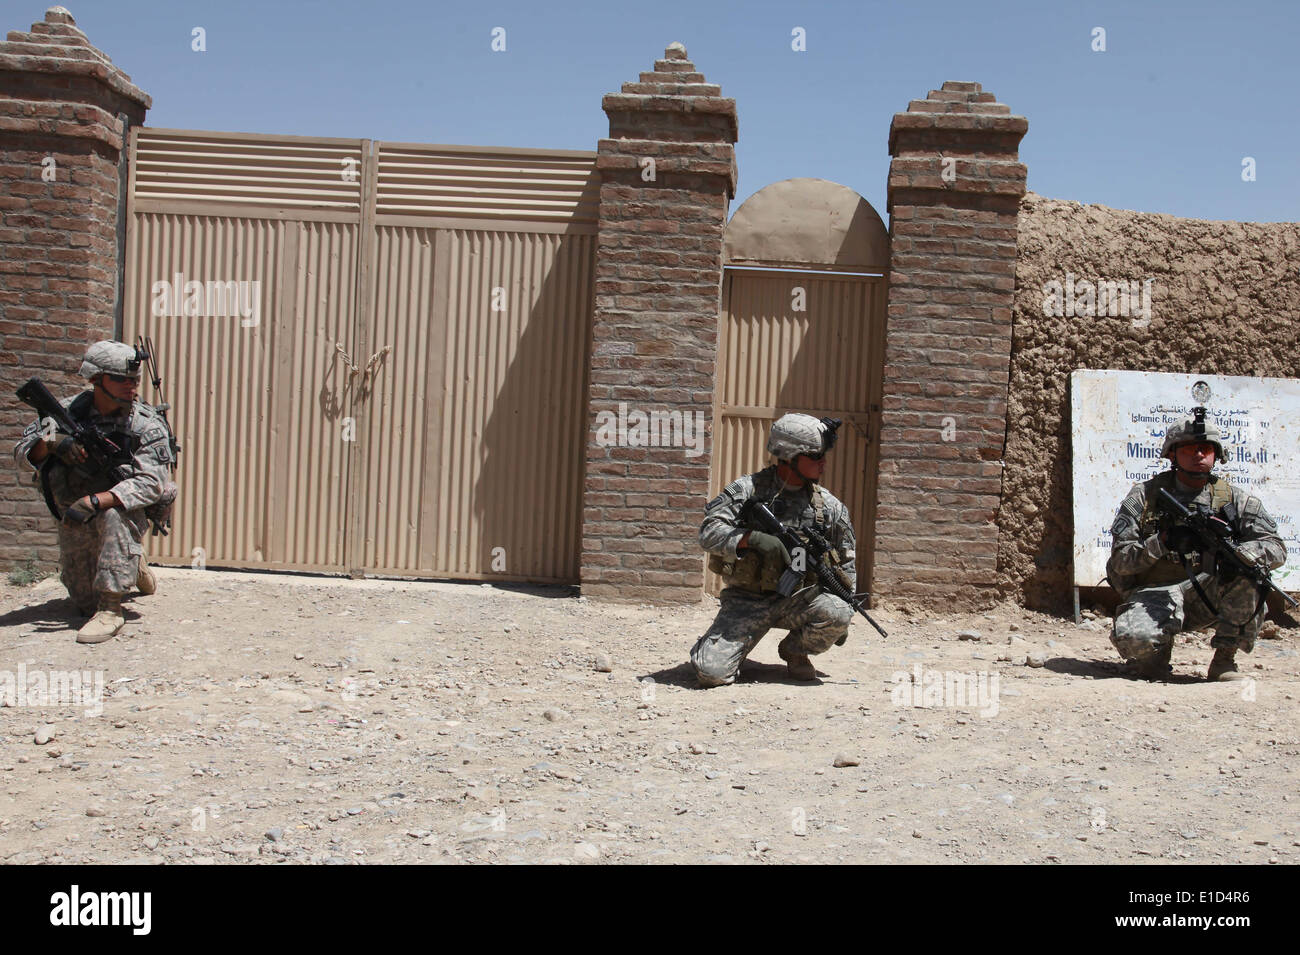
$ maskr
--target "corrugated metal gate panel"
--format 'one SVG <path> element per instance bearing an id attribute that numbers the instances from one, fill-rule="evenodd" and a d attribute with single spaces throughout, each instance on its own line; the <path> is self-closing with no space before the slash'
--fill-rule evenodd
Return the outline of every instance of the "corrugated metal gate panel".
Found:
<path id="1" fill-rule="evenodd" d="M 277 330 L 271 317 L 281 312 L 280 278 L 286 273 L 284 222 L 146 213 L 135 216 L 130 236 L 125 290 L 126 340 L 141 334 L 154 338 L 165 391 L 173 407 L 171 417 L 183 448 L 179 501 L 171 536 L 149 538 L 150 554 L 167 562 L 251 565 L 264 561 L 265 514 L 261 505 L 271 494 L 266 460 L 271 443 L 271 422 L 263 407 L 269 393 Z M 178 274 L 183 281 L 236 281 L 257 282 L 258 324 L 245 327 L 242 315 L 154 315 L 152 288 L 156 280 L 175 284 Z M 162 313 L 173 311 L 164 294 L 158 300 Z"/>
<path id="2" fill-rule="evenodd" d="M 594 224 L 598 216 L 599 184 L 591 152 L 483 149 L 406 144 L 380 143 L 378 155 L 377 214 L 509 220 L 535 220 L 551 222 Z"/>
<path id="3" fill-rule="evenodd" d="M 175 531 L 152 544 L 153 556 L 165 563 L 189 563 L 197 546 L 211 565 L 575 582 L 578 571 L 586 390 L 598 192 L 593 153 L 399 144 L 140 128 L 133 131 L 124 337 L 154 335 L 184 450 Z M 153 317 L 148 293 L 153 281 L 180 273 L 184 280 L 259 282 L 259 322 L 248 328 L 239 317 Z"/>
<path id="4" fill-rule="evenodd" d="M 359 361 L 353 350 L 359 225 L 327 222 L 304 222 L 288 226 L 299 233 L 293 308 L 278 314 L 277 373 L 271 390 L 265 396 L 272 421 L 275 446 L 268 510 L 268 563 L 286 568 L 339 571 L 346 568 L 343 528 L 349 501 L 349 473 L 353 458 L 358 375 L 348 364 Z"/>
<path id="5" fill-rule="evenodd" d="M 438 466 L 425 474 L 436 482 L 430 512 L 439 531 L 436 571 L 452 576 L 574 581 L 578 574 L 585 420 L 585 372 L 592 299 L 595 242 L 593 236 L 452 230 L 448 235 L 448 299 L 441 407 L 437 416 L 441 455 Z"/>
<path id="6" fill-rule="evenodd" d="M 360 198 L 360 173 L 365 141 L 141 128 L 135 138 L 136 146 L 132 170 L 134 207 L 142 209 L 152 202 L 201 202 L 239 205 L 356 211 Z"/>
<path id="7" fill-rule="evenodd" d="M 432 570 L 432 528 L 422 522 L 422 512 L 433 503 L 427 489 L 429 468 L 441 466 L 435 440 L 431 442 L 429 427 L 430 402 L 438 396 L 441 353 L 434 302 L 435 250 L 437 239 L 435 230 L 379 227 L 375 246 L 373 330 L 370 351 L 380 355 L 367 379 L 373 393 L 365 404 L 367 447 L 363 463 L 366 482 L 359 503 L 363 510 L 363 566 L 368 569 L 407 573 Z"/>
<path id="8" fill-rule="evenodd" d="M 886 283 L 882 277 L 727 269 L 724 284 L 711 489 L 713 495 L 732 480 L 765 467 L 770 459 L 765 447 L 771 424 L 782 414 L 796 411 L 845 419 L 836 448 L 829 458 L 822 484 L 846 504 L 858 536 L 859 578 L 865 588 L 873 545 L 879 399 L 883 354 L 883 325 Z M 711 573 L 706 575 L 706 588 L 716 595 L 720 583 Z"/>

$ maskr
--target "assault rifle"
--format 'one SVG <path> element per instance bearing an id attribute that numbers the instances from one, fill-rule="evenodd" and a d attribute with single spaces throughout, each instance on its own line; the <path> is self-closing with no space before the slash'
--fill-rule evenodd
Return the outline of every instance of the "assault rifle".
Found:
<path id="1" fill-rule="evenodd" d="M 1261 595 L 1260 600 L 1261 606 L 1269 591 L 1275 592 L 1292 608 L 1300 607 L 1299 603 L 1274 584 L 1269 569 L 1241 550 L 1232 540 L 1230 525 L 1202 511 L 1192 512 L 1166 490 L 1161 487 L 1160 494 L 1165 502 L 1181 520 L 1182 525 L 1189 529 L 1201 543 L 1203 550 L 1214 553 L 1218 561 L 1226 563 L 1230 569 L 1251 580 Z M 1189 576 L 1201 597 L 1209 607 L 1217 613 L 1196 582 L 1195 577 L 1189 572 Z"/>
<path id="2" fill-rule="evenodd" d="M 123 448 L 94 426 L 78 422 L 58 401 L 39 378 L 33 377 L 17 390 L 17 397 L 36 411 L 40 417 L 52 419 L 57 426 L 57 432 L 69 435 L 85 450 L 86 460 L 79 468 L 89 474 L 111 476 L 115 483 L 130 477 L 132 472 L 118 462 L 130 458 L 133 449 Z M 58 459 L 51 451 L 42 463 L 40 471 L 42 491 L 48 508 L 57 521 L 62 519 L 55 502 L 49 479 L 49 469 Z M 53 435 L 44 433 L 41 437 L 51 442 Z"/>
<path id="3" fill-rule="evenodd" d="M 755 524 L 757 529 L 775 536 L 795 558 L 796 564 L 786 568 L 778 583 L 778 592 L 783 596 L 790 596 L 800 587 L 804 576 L 803 570 L 796 569 L 801 554 L 806 567 L 815 573 L 823 590 L 845 601 L 856 612 L 861 614 L 883 637 L 888 637 L 886 632 L 867 612 L 866 607 L 870 594 L 854 594 L 840 577 L 837 571 L 826 561 L 825 556 L 832 548 L 829 542 L 817 531 L 810 529 L 804 531 L 805 539 L 784 527 L 771 511 L 760 501 L 751 498 L 743 507 L 741 514 L 742 522 Z M 844 637 L 837 644 L 842 644 L 848 637 Z"/>
<path id="4" fill-rule="evenodd" d="M 162 391 L 162 379 L 157 367 L 156 352 L 152 338 L 142 336 L 137 338 L 136 351 L 139 358 L 147 363 L 150 379 L 159 403 L 153 406 L 161 418 L 167 430 L 172 462 L 171 467 L 172 474 L 176 471 L 181 449 L 166 413 L 171 409 L 171 404 L 167 402 Z"/>

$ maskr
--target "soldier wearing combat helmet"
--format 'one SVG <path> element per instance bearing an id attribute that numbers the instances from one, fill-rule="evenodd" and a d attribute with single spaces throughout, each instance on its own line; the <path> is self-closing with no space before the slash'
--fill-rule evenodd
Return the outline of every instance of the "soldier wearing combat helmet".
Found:
<path id="1" fill-rule="evenodd" d="M 1235 657 L 1238 650 L 1251 653 L 1266 608 L 1262 594 L 1251 580 L 1239 575 L 1207 551 L 1158 492 L 1165 489 L 1190 511 L 1202 511 L 1224 522 L 1243 554 L 1271 570 L 1284 564 L 1287 550 L 1261 500 L 1210 472 L 1225 455 L 1219 429 L 1205 421 L 1205 408 L 1196 408 L 1193 418 L 1169 426 L 1160 453 L 1171 461 L 1171 469 L 1133 487 L 1121 505 L 1112 528 L 1112 553 L 1107 565 L 1108 579 L 1124 600 L 1117 610 L 1111 641 L 1126 660 L 1136 664 L 1138 675 L 1157 680 L 1170 675 L 1174 635 L 1186 630 L 1216 629 L 1210 643 L 1215 651 L 1206 676 L 1209 681 L 1241 679 Z"/>
<path id="2" fill-rule="evenodd" d="M 708 504 L 698 539 L 709 555 L 710 568 L 722 576 L 721 608 L 714 622 L 691 650 L 691 660 L 702 687 L 732 684 L 742 663 L 771 627 L 790 631 L 777 648 L 793 679 L 814 680 L 818 674 L 808 657 L 824 652 L 846 638 L 853 609 L 841 598 L 822 592 L 814 575 L 808 575 L 800 588 L 786 598 L 777 593 L 777 580 L 793 560 L 788 550 L 777 537 L 745 526 L 742 511 L 752 497 L 764 503 L 788 530 L 815 529 L 834 546 L 828 558 L 851 593 L 856 584 L 854 533 L 846 506 L 819 485 L 840 422 L 799 414 L 786 414 L 773 425 L 767 447 L 778 463 L 730 484 Z"/>
<path id="3" fill-rule="evenodd" d="M 170 431 L 163 417 L 152 406 L 136 400 L 142 355 L 134 348 L 118 341 L 101 341 L 88 346 L 79 373 L 91 382 L 92 388 L 60 403 L 73 420 L 106 436 L 119 451 L 113 459 L 118 475 L 97 472 L 88 462 L 86 450 L 70 435 L 59 432 L 54 418 L 43 418 L 29 425 L 14 451 L 18 462 L 38 470 L 34 478 L 47 488 L 47 500 L 59 516 L 61 578 L 81 614 L 90 618 L 78 632 L 79 643 L 98 643 L 113 637 L 125 623 L 121 601 L 134 588 L 147 595 L 156 592 L 156 580 L 145 560 L 141 540 L 151 519 L 164 527 L 176 492 L 169 469 L 174 462 Z"/>

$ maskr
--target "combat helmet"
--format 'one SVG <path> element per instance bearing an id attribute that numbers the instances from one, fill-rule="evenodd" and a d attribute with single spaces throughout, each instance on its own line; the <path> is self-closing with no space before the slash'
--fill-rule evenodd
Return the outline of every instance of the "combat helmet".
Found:
<path id="1" fill-rule="evenodd" d="M 106 340 L 93 343 L 86 350 L 80 370 L 80 376 L 91 379 L 98 375 L 106 373 L 111 374 L 136 376 L 140 374 L 140 357 L 135 348 L 118 341 Z"/>
<path id="2" fill-rule="evenodd" d="M 1221 433 L 1214 424 L 1205 422 L 1206 409 L 1202 407 L 1193 408 L 1193 418 L 1170 425 L 1166 432 L 1160 455 L 1173 460 L 1173 453 L 1178 446 L 1185 444 L 1207 442 L 1214 446 L 1216 454 L 1216 463 L 1224 461 L 1225 457 Z"/>
<path id="3" fill-rule="evenodd" d="M 830 450 L 834 446 L 841 420 L 826 418 L 819 419 L 806 414 L 790 413 L 778 419 L 772 427 L 766 449 L 781 461 L 791 461 L 800 454 L 820 454 Z"/>

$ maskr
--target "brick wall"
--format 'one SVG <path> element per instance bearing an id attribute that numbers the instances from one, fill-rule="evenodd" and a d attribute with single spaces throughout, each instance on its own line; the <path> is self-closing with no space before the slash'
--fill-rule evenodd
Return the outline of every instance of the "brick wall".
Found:
<path id="1" fill-rule="evenodd" d="M 888 183 L 891 255 L 883 394 L 874 591 L 887 600 L 965 606 L 987 605 L 997 598 L 998 512 L 1001 490 L 1016 253 L 1018 201 L 1025 191 L 1026 169 L 1018 160 L 1018 146 L 1028 124 L 975 83 L 948 83 L 894 117 L 888 142 L 892 159 Z"/>
<path id="2" fill-rule="evenodd" d="M 10 448 L 34 414 L 13 395 L 28 377 L 40 376 L 58 397 L 86 386 L 76 374 L 87 342 L 113 336 L 118 259 L 117 226 L 119 159 L 124 148 L 120 112 L 134 125 L 142 122 L 151 100 L 89 42 L 66 11 L 55 6 L 28 32 L 11 31 L 0 48 L 0 258 L 0 439 L 6 460 L 0 487 L 0 519 L 7 530 L 0 538 L 0 569 L 33 555 L 48 565 L 59 557 L 54 524 L 23 471 L 11 465 Z"/>
<path id="3" fill-rule="evenodd" d="M 736 171 L 733 145 L 737 137 L 735 104 L 696 70 L 679 43 L 671 45 L 653 69 L 602 101 L 610 123 L 610 137 L 599 142 L 597 163 L 601 180 L 581 573 L 583 593 L 617 600 L 696 601 L 702 596 L 703 563 L 696 536 L 709 483 L 711 420 L 722 270 L 722 246 L 729 199 L 734 196 Z M 602 441 L 596 422 L 602 412 L 617 414 L 622 402 L 631 410 L 700 414 L 707 428 L 706 453 L 692 458 L 684 447 L 633 447 Z"/>

